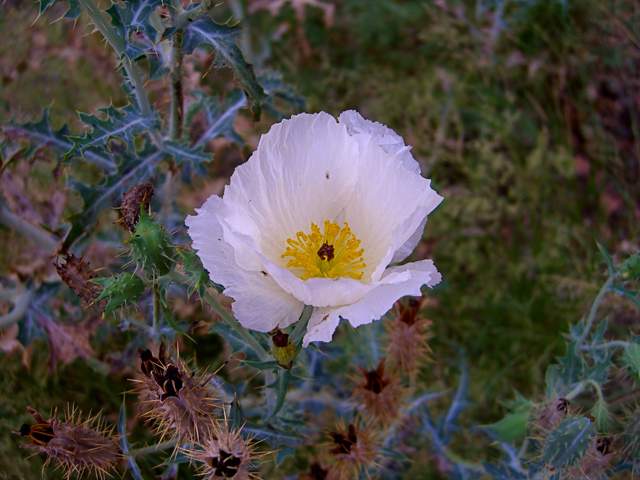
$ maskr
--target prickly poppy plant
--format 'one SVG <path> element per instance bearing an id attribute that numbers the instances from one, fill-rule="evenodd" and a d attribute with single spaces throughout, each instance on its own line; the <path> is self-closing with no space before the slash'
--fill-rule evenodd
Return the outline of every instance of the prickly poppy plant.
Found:
<path id="1" fill-rule="evenodd" d="M 559 120 L 549 116 L 529 89 L 539 73 L 568 75 L 567 81 L 545 83 L 577 86 L 587 80 L 570 77 L 570 61 L 554 69 L 537 66 L 551 49 L 529 59 L 525 47 L 500 64 L 499 82 L 510 84 L 510 71 L 529 62 L 525 98 L 545 120 L 543 136 L 532 142 L 531 116 L 489 111 L 499 104 L 515 108 L 518 91 L 501 98 L 459 82 L 483 76 L 504 50 L 491 43 L 536 9 L 557 8 L 544 17 L 548 29 L 561 28 L 548 19 L 564 18 L 562 29 L 577 26 L 580 16 L 567 20 L 567 2 L 516 2 L 508 8 L 477 2 L 470 16 L 463 2 L 362 2 L 270 1 L 191 2 L 174 0 L 40 0 L 38 15 L 52 21 L 77 49 L 89 21 L 103 63 L 111 61 L 102 81 L 112 89 L 90 111 L 61 125 L 55 105 L 45 108 L 39 120 L 21 121 L 20 111 L 3 123 L 0 138 L 0 234 L 8 239 L 0 257 L 0 347 L 8 359 L 0 415 L 12 433 L 0 448 L 0 470 L 11 478 L 30 478 L 42 468 L 44 478 L 95 478 L 249 480 L 293 479 L 336 480 L 444 478 L 501 480 L 635 478 L 640 470 L 640 332 L 637 328 L 640 257 L 630 239 L 615 257 L 594 241 L 597 287 L 587 289 L 586 302 L 568 316 L 560 353 L 551 343 L 527 368 L 539 383 L 509 385 L 509 397 L 497 398 L 501 379 L 530 353 L 500 315 L 527 323 L 532 330 L 550 328 L 545 311 L 570 312 L 547 291 L 556 277 L 537 268 L 555 262 L 544 255 L 580 256 L 575 247 L 527 250 L 514 223 L 551 229 L 544 214 L 520 210 L 514 199 L 540 196 L 561 210 L 547 176 L 537 190 L 519 179 L 551 174 L 556 183 L 575 173 L 582 185 L 600 185 L 605 172 L 588 173 L 596 164 L 568 91 L 547 92 L 568 119 L 565 131 L 547 132 Z M 317 98 L 302 71 L 341 59 L 345 51 L 318 53 L 326 42 L 355 35 L 366 48 L 350 60 L 355 65 L 381 50 L 446 41 L 433 51 L 454 62 L 446 68 L 431 68 L 438 79 L 404 89 L 343 88 L 344 99 Z M 625 99 L 600 124 L 627 133 L 615 150 L 633 175 L 637 149 L 629 148 L 633 102 Z M 393 77 L 386 64 L 397 60 L 416 76 L 418 58 L 395 59 L 395 52 L 374 69 L 354 67 L 374 80 Z M 442 31 L 466 25 L 483 57 L 459 65 L 468 46 L 458 33 L 442 40 Z M 583 95 L 603 110 L 618 95 L 611 81 Z M 492 354 L 509 356 L 487 383 L 477 379 L 482 366 Z M 499 288 L 484 284 L 483 258 L 501 277 L 518 272 Z M 277 72 L 265 67 L 285 57 L 288 77 L 310 95 L 312 105 Z M 403 104 L 427 91 L 446 106 Z M 528 23 L 508 38 L 530 48 Z M 551 143 L 570 136 L 574 157 Z M 344 30 L 353 14 L 367 32 Z M 609 193 L 601 202 L 614 212 L 620 202 Z M 471 299 L 457 295 L 468 284 L 479 290 Z M 82 417 L 80 400 L 101 413 Z M 485 347 L 503 337 L 507 345 L 502 352 Z M 578 235 L 579 229 L 562 228 L 554 236 Z M 523 160 L 519 152 L 537 142 L 536 150 Z M 74 405 L 63 418 L 52 412 L 65 405 Z M 398 33 L 391 24 L 395 14 L 404 18 Z M 17 70 L 32 69 L 41 59 L 31 59 Z M 2 81 L 20 73 L 3 67 Z M 422 32 L 407 42 L 399 41 L 408 32 Z M 67 71 L 86 76 L 80 63 Z M 22 361 L 20 376 L 8 367 Z M 412 23 L 438 10 L 441 16 Z M 477 193 L 461 202 L 462 191 Z M 471 305 L 463 317 L 456 308 Z M 524 257 L 538 259 L 534 269 Z"/>

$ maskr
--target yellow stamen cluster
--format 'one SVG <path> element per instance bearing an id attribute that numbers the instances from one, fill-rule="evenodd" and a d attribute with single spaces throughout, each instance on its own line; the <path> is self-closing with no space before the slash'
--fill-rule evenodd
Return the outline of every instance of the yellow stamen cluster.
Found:
<path id="1" fill-rule="evenodd" d="M 296 233 L 296 239 L 287 239 L 288 246 L 280 258 L 292 257 L 285 266 L 289 268 L 301 268 L 305 270 L 301 280 L 315 277 L 328 278 L 334 278 L 347 276 L 359 280 L 363 277 L 362 269 L 366 267 L 362 256 L 365 249 L 358 249 L 361 241 L 353 235 L 346 221 L 343 228 L 336 223 L 325 220 L 324 225 L 324 233 L 322 233 L 317 225 L 311 223 L 311 234 L 308 235 L 301 231 Z"/>

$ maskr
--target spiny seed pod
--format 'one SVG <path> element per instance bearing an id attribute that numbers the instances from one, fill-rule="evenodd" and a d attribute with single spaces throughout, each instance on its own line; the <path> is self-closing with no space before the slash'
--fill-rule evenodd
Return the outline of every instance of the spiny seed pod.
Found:
<path id="1" fill-rule="evenodd" d="M 48 456 L 45 465 L 54 460 L 65 473 L 65 478 L 69 478 L 74 472 L 80 476 L 86 471 L 93 471 L 95 475 L 102 479 L 113 469 L 122 456 L 118 446 L 118 439 L 112 435 L 113 428 L 107 429 L 98 416 L 89 417 L 82 421 L 82 412 L 75 409 L 68 411 L 65 420 L 61 421 L 56 418 L 56 412 L 48 421 L 34 409 L 28 406 L 27 409 L 37 423 L 34 425 L 24 424 L 19 431 L 11 432 L 30 439 L 29 443 L 22 445 L 21 448 L 37 448 Z"/>
<path id="2" fill-rule="evenodd" d="M 394 363 L 404 372 L 408 374 L 415 374 L 421 361 L 428 359 L 431 352 L 427 342 L 431 335 L 428 330 L 432 322 L 419 316 L 420 310 L 426 299 L 426 295 L 419 299 L 411 298 L 405 307 L 400 301 L 396 302 L 396 311 L 394 321 L 386 324 L 389 342 L 388 352 Z"/>
<path id="3" fill-rule="evenodd" d="M 287 370 L 291 369 L 297 353 L 297 348 L 292 342 L 288 334 L 285 333 L 278 329 L 268 333 L 272 334 L 272 338 L 273 346 L 272 353 L 279 366 Z"/>
<path id="4" fill-rule="evenodd" d="M 124 272 L 110 277 L 92 279 L 93 282 L 103 287 L 103 291 L 93 302 L 101 302 L 104 298 L 107 302 L 105 307 L 103 316 L 107 315 L 116 309 L 136 302 L 144 294 L 145 286 L 141 278 L 134 274 L 129 272 Z"/>
<path id="5" fill-rule="evenodd" d="M 214 427 L 213 434 L 208 440 L 184 451 L 191 460 L 198 464 L 199 475 L 206 480 L 221 480 L 225 479 L 236 480 L 260 480 L 259 476 L 249 471 L 256 467 L 256 460 L 270 452 L 257 454 L 252 441 L 253 437 L 245 438 L 241 435 L 241 429 L 237 430 L 229 427 L 228 422 L 224 422 Z"/>
<path id="6" fill-rule="evenodd" d="M 606 472 L 611 466 L 611 461 L 615 454 L 611 439 L 604 437 L 594 437 L 585 455 L 581 457 L 577 464 L 569 469 L 567 476 L 570 479 L 604 479 L 608 478 Z"/>
<path id="7" fill-rule="evenodd" d="M 570 409 L 570 403 L 565 397 L 561 397 L 546 405 L 543 406 L 536 420 L 533 421 L 534 426 L 541 431 L 546 431 L 554 428 L 563 420 L 567 417 Z"/>
<path id="8" fill-rule="evenodd" d="M 147 275 L 154 277 L 164 275 L 168 273 L 173 265 L 173 256 L 174 252 L 173 247 L 165 228 L 159 225 L 149 216 L 145 210 L 141 210 L 139 220 L 136 226 L 132 237 L 125 241 L 130 247 L 128 253 L 136 264 L 137 267 L 143 269 Z"/>
<path id="9" fill-rule="evenodd" d="M 399 403 L 399 399 L 402 393 L 403 389 L 400 384 L 400 380 L 389 375 L 385 375 L 385 364 L 386 358 L 383 358 L 375 370 L 367 370 L 360 366 L 358 368 L 364 380 L 364 384 L 359 385 L 353 390 L 353 394 L 350 400 L 365 410 L 370 415 L 373 420 L 381 422 L 383 426 L 387 426 L 398 417 Z"/>
<path id="10" fill-rule="evenodd" d="M 621 435 L 619 436 L 625 456 L 630 460 L 634 462 L 640 462 L 640 406 L 636 405 L 634 409 L 625 411 L 625 418 L 622 424 L 623 429 Z"/>
<path id="11" fill-rule="evenodd" d="M 222 411 L 222 404 L 214 389 L 210 385 L 211 376 L 200 377 L 195 371 L 190 373 L 179 359 L 173 362 L 165 356 L 165 346 L 161 345 L 158 358 L 154 357 L 150 350 L 139 350 L 141 362 L 141 379 L 134 380 L 139 397 L 140 405 L 143 414 L 154 426 L 157 434 L 177 439 L 179 443 L 186 441 L 191 442 L 201 442 L 211 437 L 217 419 L 216 415 Z"/>
<path id="12" fill-rule="evenodd" d="M 133 233 L 136 226 L 139 220 L 141 210 L 149 211 L 150 202 L 154 193 L 154 189 L 153 185 L 149 183 L 145 183 L 132 187 L 128 192 L 124 193 L 122 202 L 119 208 L 121 217 L 116 223 L 125 228 L 130 232 Z"/>
<path id="13" fill-rule="evenodd" d="M 358 425 L 350 424 L 346 429 L 344 426 L 338 428 L 338 431 L 329 432 L 333 442 L 331 452 L 334 461 L 326 480 L 349 480 L 357 478 L 362 474 L 366 472 L 368 473 L 380 466 L 377 462 L 379 458 L 379 446 L 375 434 L 369 425 Z"/>
<path id="14" fill-rule="evenodd" d="M 89 266 L 89 262 L 84 262 L 82 256 L 78 258 L 71 253 L 58 255 L 54 264 L 57 272 L 61 278 L 74 292 L 82 300 L 85 307 L 93 303 L 99 296 L 102 289 L 100 286 L 90 280 L 95 278 L 94 271 Z M 103 301 L 101 307 L 107 302 Z M 60 263 L 61 258 L 64 262 Z"/>

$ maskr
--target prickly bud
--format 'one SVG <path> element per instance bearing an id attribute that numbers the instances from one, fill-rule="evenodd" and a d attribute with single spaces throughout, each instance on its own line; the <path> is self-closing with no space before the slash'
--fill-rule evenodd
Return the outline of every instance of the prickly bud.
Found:
<path id="1" fill-rule="evenodd" d="M 129 254 L 133 259 L 138 267 L 144 270 L 147 275 L 154 277 L 164 275 L 170 271 L 173 264 L 173 247 L 169 239 L 169 236 L 164 228 L 158 224 L 142 209 L 140 212 L 140 218 L 135 228 L 134 235 L 125 242 L 130 245 Z"/>
<path id="2" fill-rule="evenodd" d="M 554 468 L 558 468 L 566 469 L 576 464 L 585 454 L 595 434 L 594 423 L 587 418 L 573 417 L 569 415 L 563 420 L 552 430 L 548 432 L 548 436 L 543 440 L 541 460 L 546 464 Z"/>
<path id="3" fill-rule="evenodd" d="M 292 366 L 297 353 L 297 349 L 290 339 L 289 335 L 277 329 L 275 333 L 272 337 L 273 346 L 272 353 L 279 365 L 283 368 L 289 370 Z"/>
<path id="4" fill-rule="evenodd" d="M 188 289 L 189 297 L 195 291 L 197 291 L 201 299 L 203 297 L 208 286 L 213 286 L 220 294 L 225 289 L 221 286 L 211 282 L 208 272 L 203 267 L 200 260 L 195 251 L 189 250 L 177 249 L 177 253 L 180 255 L 182 262 L 182 267 L 185 273 L 190 279 Z"/>
<path id="5" fill-rule="evenodd" d="M 358 425 L 350 424 L 346 430 L 343 426 L 339 431 L 334 431 L 329 433 L 332 438 L 334 447 L 331 451 L 334 461 L 328 478 L 339 480 L 343 480 L 359 478 L 365 473 L 369 474 L 378 467 L 379 453 L 379 446 L 375 434 L 368 425 Z"/>
<path id="6" fill-rule="evenodd" d="M 104 315 L 106 316 L 117 308 L 136 302 L 143 294 L 145 290 L 144 282 L 137 276 L 129 272 L 125 272 L 111 277 L 101 278 L 94 278 L 91 281 L 105 288 L 102 292 L 93 302 L 98 302 L 104 299 L 108 300 L 107 304 L 104 311 Z"/>
<path id="7" fill-rule="evenodd" d="M 364 380 L 364 384 L 360 384 L 354 389 L 351 399 L 356 405 L 363 407 L 366 412 L 375 420 L 381 422 L 384 426 L 388 425 L 397 418 L 400 404 L 399 399 L 403 390 L 400 385 L 400 381 L 392 376 L 385 374 L 385 364 L 386 358 L 383 358 L 375 370 L 367 370 L 360 366 L 358 367 L 361 374 L 360 380 Z"/>

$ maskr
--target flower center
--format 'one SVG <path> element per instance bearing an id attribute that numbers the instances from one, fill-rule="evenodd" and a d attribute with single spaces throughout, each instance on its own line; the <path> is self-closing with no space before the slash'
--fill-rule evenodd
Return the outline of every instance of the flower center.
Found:
<path id="1" fill-rule="evenodd" d="M 362 255 L 365 249 L 358 249 L 361 242 L 352 233 L 346 221 L 342 229 L 337 223 L 331 223 L 327 219 L 324 223 L 324 233 L 322 233 L 317 225 L 311 222 L 311 234 L 308 235 L 301 231 L 296 233 L 296 239 L 287 239 L 288 246 L 280 258 L 292 257 L 285 266 L 289 268 L 301 268 L 306 271 L 301 278 L 305 280 L 313 277 L 334 278 L 346 276 L 359 280 L 364 276 L 361 271 L 366 265 L 363 261 Z"/>

